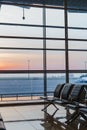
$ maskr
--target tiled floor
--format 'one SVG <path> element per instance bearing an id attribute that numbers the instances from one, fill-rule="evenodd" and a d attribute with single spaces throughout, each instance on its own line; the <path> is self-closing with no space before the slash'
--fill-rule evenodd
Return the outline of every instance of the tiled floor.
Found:
<path id="1" fill-rule="evenodd" d="M 87 130 L 87 126 L 86 128 L 83 128 L 83 125 L 81 129 L 81 125 L 80 125 L 75 122 L 68 126 L 67 126 L 63 123 L 65 120 L 65 118 L 61 118 L 57 123 L 53 120 L 49 121 L 44 120 L 46 116 L 41 110 L 44 106 L 42 105 L 30 105 L 26 106 L 22 106 L 8 107 L 2 107 L 0 108 L 0 112 L 4 120 L 6 128 L 6 130 Z M 64 117 L 66 114 L 66 110 L 62 107 L 59 106 L 60 109 L 56 114 L 57 117 Z M 49 111 L 51 115 L 54 111 L 54 108 L 51 106 L 48 111 Z"/>

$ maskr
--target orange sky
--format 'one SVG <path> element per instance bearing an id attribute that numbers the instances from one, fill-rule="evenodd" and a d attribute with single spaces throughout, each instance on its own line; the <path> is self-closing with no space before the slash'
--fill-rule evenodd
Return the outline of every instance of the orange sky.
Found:
<path id="1" fill-rule="evenodd" d="M 1 53 L 0 56 L 0 70 L 16 70 L 20 69 L 18 70 L 29 69 L 33 69 L 37 70 L 39 69 L 43 69 L 43 57 L 42 53 L 35 53 L 35 55 L 32 51 L 30 54 L 26 53 Z M 55 53 L 51 53 L 50 55 L 50 52 L 47 56 L 47 69 L 60 69 L 58 70 L 63 69 L 64 71 L 65 67 L 65 58 L 64 53 L 58 53 L 60 54 Z M 85 53 L 81 55 L 80 53 L 74 54 L 74 52 L 72 53 L 70 53 L 69 58 L 70 56 L 69 65 L 69 69 L 85 69 L 85 66 L 84 61 L 86 61 L 86 57 Z"/>
<path id="2" fill-rule="evenodd" d="M 9 70 L 14 69 L 12 70 L 18 69 L 16 70 L 20 69 L 18 70 L 23 69 L 42 69 L 42 52 L 41 55 L 38 53 L 34 54 L 34 53 L 29 54 L 27 53 L 1 53 L 0 56 L 0 70 L 7 70 L 11 69 Z"/>

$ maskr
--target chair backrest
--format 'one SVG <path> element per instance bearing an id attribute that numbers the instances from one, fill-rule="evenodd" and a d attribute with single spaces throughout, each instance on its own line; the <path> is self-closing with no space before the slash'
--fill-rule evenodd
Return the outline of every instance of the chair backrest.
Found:
<path id="1" fill-rule="evenodd" d="M 69 96 L 70 95 L 72 90 L 74 86 L 74 84 L 68 83 L 67 82 L 64 86 L 64 87 L 61 94 L 61 99 L 64 100 L 68 100 Z"/>
<path id="2" fill-rule="evenodd" d="M 70 102 L 71 101 L 82 102 L 85 98 L 86 93 L 85 89 L 85 85 L 77 84 L 75 84 L 74 88 L 73 88 L 71 93 L 69 97 Z"/>
<path id="3" fill-rule="evenodd" d="M 86 93 L 85 98 L 87 101 L 87 86 L 86 84 L 85 89 Z"/>
<path id="4" fill-rule="evenodd" d="M 55 89 L 54 93 L 54 97 L 60 98 L 61 93 L 64 86 L 64 84 L 58 84 Z"/>

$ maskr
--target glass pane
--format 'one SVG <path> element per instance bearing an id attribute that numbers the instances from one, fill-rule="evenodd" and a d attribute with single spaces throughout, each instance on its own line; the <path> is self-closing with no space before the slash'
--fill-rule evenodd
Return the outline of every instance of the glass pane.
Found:
<path id="1" fill-rule="evenodd" d="M 53 93 L 57 85 L 61 83 L 65 83 L 65 74 L 59 73 L 58 74 L 52 73 L 53 74 L 49 73 L 51 74 L 47 74 L 47 90 L 48 92 L 53 91 Z"/>
<path id="2" fill-rule="evenodd" d="M 47 51 L 47 69 L 50 70 L 65 70 L 65 52 L 59 51 Z"/>
<path id="3" fill-rule="evenodd" d="M 42 26 L 42 8 L 35 8 L 31 7 L 27 8 L 24 9 L 25 19 L 24 21 L 23 18 L 23 7 L 17 6 L 19 7 L 15 6 L 11 6 L 3 5 L 1 6 L 0 17 L 0 22 L 15 23 L 30 24 L 41 24 Z"/>
<path id="4" fill-rule="evenodd" d="M 69 41 L 69 49 L 87 49 L 87 42 L 85 41 L 86 42 L 82 41 Z"/>
<path id="5" fill-rule="evenodd" d="M 73 83 L 77 83 L 84 84 L 82 83 L 87 84 L 87 73 L 72 73 L 72 78 L 70 73 L 69 75 L 69 79 L 70 77 L 69 82 Z"/>
<path id="6" fill-rule="evenodd" d="M 65 36 L 65 34 L 64 29 L 54 28 L 48 28 L 47 27 L 46 32 L 47 37 L 58 38 L 64 38 Z"/>
<path id="7" fill-rule="evenodd" d="M 69 69 L 74 70 L 82 70 L 87 69 L 85 67 L 85 63 L 87 60 L 87 52 L 82 52 L 78 51 L 80 52 L 72 51 L 74 52 L 69 52 Z"/>
<path id="8" fill-rule="evenodd" d="M 33 70 L 31 69 L 35 70 L 39 70 L 41 69 L 42 71 L 43 67 L 43 52 L 41 51 L 32 51 L 34 50 L 30 51 L 25 51 L 9 50 L 1 50 L 0 57 L 0 70 L 5 70 L 3 69 L 10 70 L 27 70 L 25 69 L 29 70 L 27 69 Z"/>
<path id="9" fill-rule="evenodd" d="M 0 35 L 3 36 L 3 35 L 6 36 L 20 36 L 33 37 L 42 37 L 43 35 L 43 29 L 42 28 L 32 27 L 28 27 L 14 26 L 0 26 Z"/>
<path id="10" fill-rule="evenodd" d="M 47 48 L 56 49 L 65 49 L 65 41 L 53 40 L 46 40 L 47 46 L 46 44 Z"/>
<path id="11" fill-rule="evenodd" d="M 76 83 L 76 82 L 78 78 L 78 74 L 73 73 L 69 73 L 69 82 L 72 83 Z"/>
<path id="12" fill-rule="evenodd" d="M 8 38 L 5 39 L 1 38 L 0 41 L 0 47 L 13 47 L 26 48 L 42 48 L 43 46 L 43 41 L 42 40 L 38 40 L 34 39 L 36 40 L 30 39 L 6 39 Z"/>
<path id="13" fill-rule="evenodd" d="M 87 30 L 77 30 L 69 29 L 68 34 L 69 39 L 70 38 L 81 39 L 87 39 Z"/>
<path id="14" fill-rule="evenodd" d="M 19 94 L 24 95 L 25 93 L 25 96 L 29 95 L 31 93 L 36 93 L 37 96 L 39 91 L 41 94 L 43 91 L 43 87 L 44 89 L 43 84 L 43 74 L 0 74 L 0 94 Z"/>
<path id="15" fill-rule="evenodd" d="M 64 10 L 54 9 L 46 9 L 46 23 L 47 25 L 60 26 L 64 26 Z"/>
<path id="16" fill-rule="evenodd" d="M 79 11 L 81 12 L 78 11 L 77 13 L 75 13 L 74 9 L 73 11 L 69 11 L 68 16 L 68 26 L 71 27 L 82 27 L 87 28 L 87 18 L 86 20 L 87 16 L 87 12 L 83 12 Z"/>

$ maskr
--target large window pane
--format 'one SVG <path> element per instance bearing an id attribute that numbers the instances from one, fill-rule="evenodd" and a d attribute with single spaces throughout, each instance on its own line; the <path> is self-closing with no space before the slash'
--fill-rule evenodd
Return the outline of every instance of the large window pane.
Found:
<path id="1" fill-rule="evenodd" d="M 65 70 L 65 52 L 59 51 L 47 51 L 47 69 L 50 70 Z"/>
<path id="2" fill-rule="evenodd" d="M 37 8 L 29 7 L 27 10 L 25 7 L 24 13 L 25 11 L 24 15 L 25 13 L 25 20 L 22 19 L 23 15 L 23 7 L 11 6 L 3 5 L 1 6 L 0 17 L 0 22 L 8 22 L 9 24 L 9 22 L 13 23 L 17 23 L 30 24 L 42 24 L 42 8 Z"/>
<path id="3" fill-rule="evenodd" d="M 69 79 L 70 83 L 76 83 L 83 84 L 87 84 L 87 74 L 85 73 L 71 73 L 73 74 L 69 74 Z"/>
<path id="4" fill-rule="evenodd" d="M 0 26 L 0 33 L 1 37 L 2 35 L 6 36 L 4 35 L 9 36 L 20 36 L 33 37 L 42 37 L 43 35 L 43 29 L 42 28 L 32 27 L 28 27 L 14 26 Z"/>
<path id="5" fill-rule="evenodd" d="M 43 74 L 30 74 L 26 73 L 28 74 L 0 74 L 0 94 L 4 94 L 2 95 L 7 94 L 27 94 L 25 95 L 32 93 L 42 93 L 44 88 L 43 85 Z"/>
<path id="6" fill-rule="evenodd" d="M 53 40 L 46 40 L 46 47 L 52 49 L 65 49 L 65 41 Z"/>
<path id="7" fill-rule="evenodd" d="M 87 41 L 69 41 L 69 49 L 85 49 L 83 50 L 87 49 Z"/>
<path id="8" fill-rule="evenodd" d="M 57 85 L 61 83 L 65 83 L 65 74 L 59 73 L 57 74 L 53 73 L 49 73 L 51 74 L 47 74 L 47 91 L 50 92 L 48 91 L 53 91 L 53 93 Z"/>
<path id="9" fill-rule="evenodd" d="M 32 51 L 34 50 L 30 51 L 23 51 L 11 50 L 5 51 L 7 50 L 1 50 L 0 57 L 0 69 L 2 70 L 6 69 L 7 70 L 12 70 L 10 69 L 16 70 L 14 69 L 19 70 L 25 69 L 23 70 L 27 69 L 28 71 L 28 69 L 33 70 L 31 69 L 36 70 L 42 70 L 43 68 L 43 52 L 41 51 Z"/>
<path id="10" fill-rule="evenodd" d="M 47 28 L 46 31 L 46 35 L 47 37 L 58 38 L 64 38 L 65 37 L 64 30 L 65 29 L 53 28 Z"/>
<path id="11" fill-rule="evenodd" d="M 73 29 L 69 29 L 69 30 L 68 34 L 69 38 L 82 39 L 87 39 L 87 30 L 79 30 Z"/>
<path id="12" fill-rule="evenodd" d="M 87 52 L 83 52 L 77 51 L 79 52 L 74 51 L 73 52 L 69 52 L 69 69 L 74 70 L 72 69 L 77 70 L 84 70 L 85 68 L 85 61 L 87 61 Z"/>
<path id="13" fill-rule="evenodd" d="M 13 47 L 26 48 L 42 48 L 43 46 L 43 40 L 29 39 L 10 39 L 4 38 L 6 39 L 1 38 L 0 41 L 0 47 Z"/>
<path id="14" fill-rule="evenodd" d="M 87 29 L 87 21 L 86 16 L 87 18 L 87 12 L 83 12 L 79 11 L 81 12 L 77 11 L 77 13 L 75 13 L 75 10 L 71 10 L 73 11 L 69 11 L 68 16 L 68 26 L 71 27 L 86 27 Z"/>
<path id="15" fill-rule="evenodd" d="M 49 25 L 60 26 L 64 26 L 64 11 L 63 10 L 53 9 L 46 9 L 46 24 Z"/>

